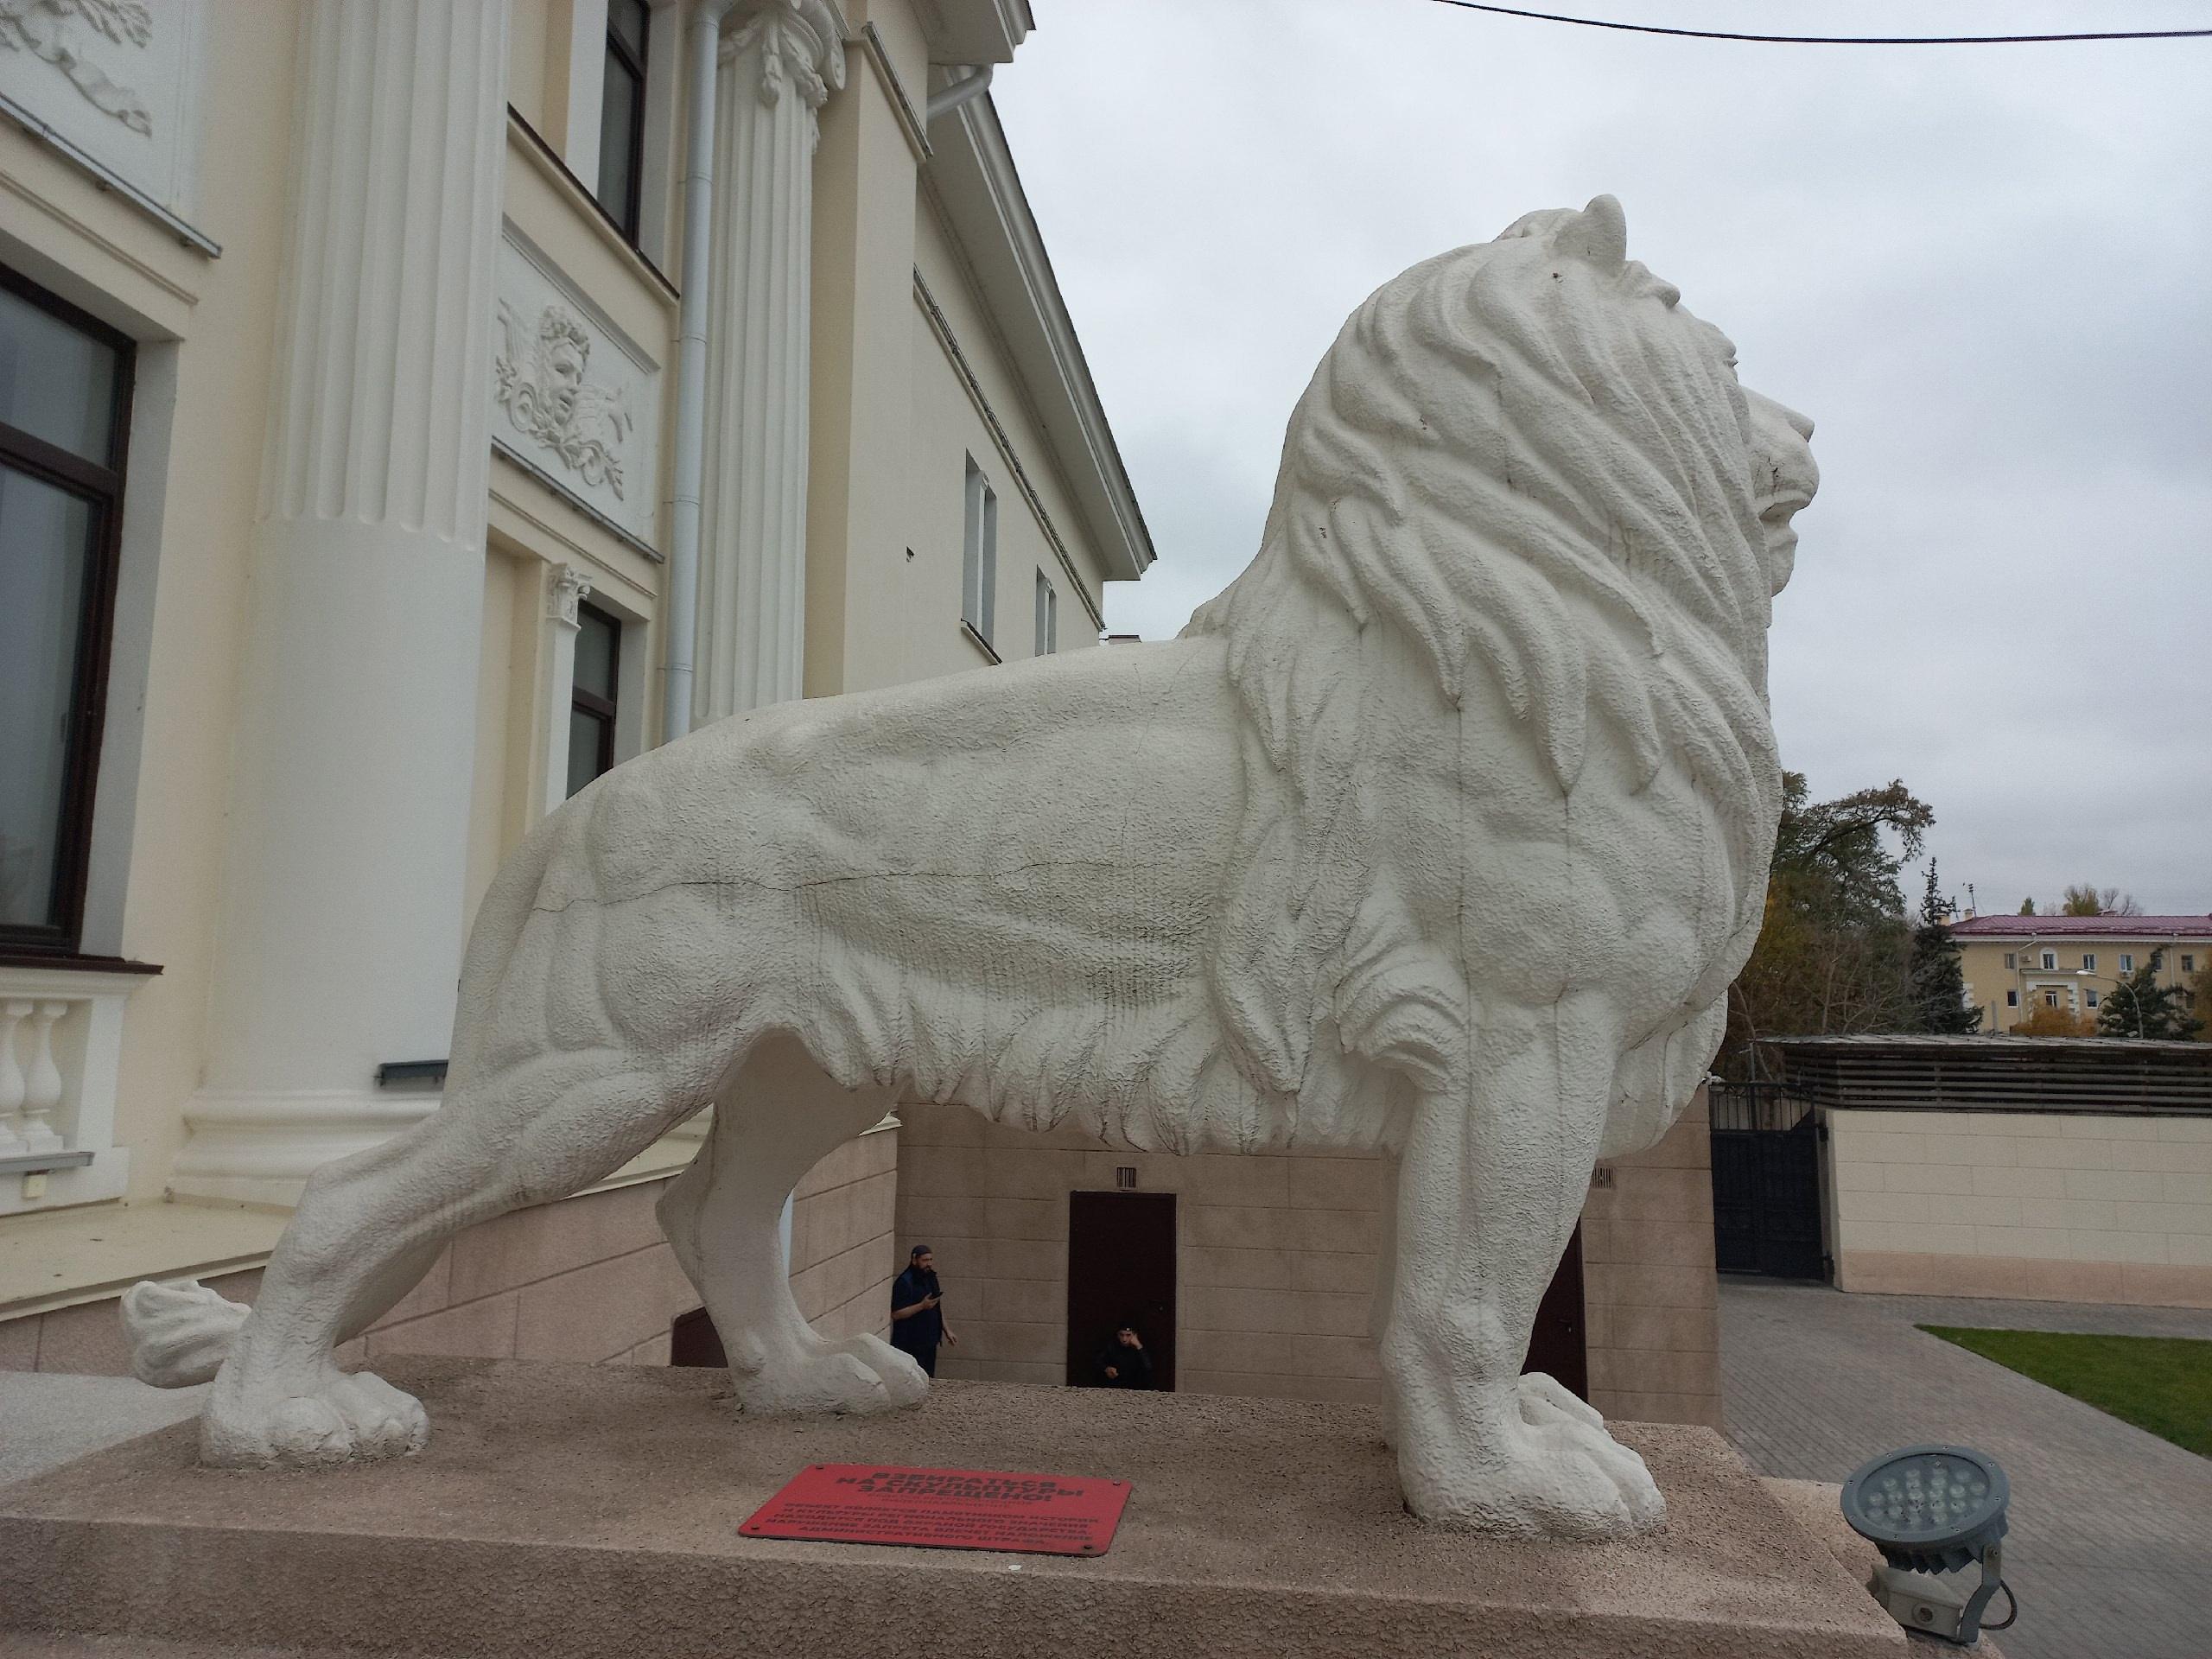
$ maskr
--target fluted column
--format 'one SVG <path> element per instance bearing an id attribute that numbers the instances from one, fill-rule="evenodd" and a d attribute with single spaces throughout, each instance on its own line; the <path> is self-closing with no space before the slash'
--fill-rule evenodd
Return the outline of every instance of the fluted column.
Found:
<path id="1" fill-rule="evenodd" d="M 176 1190 L 224 1197 L 282 1198 L 315 1162 L 373 1141 L 433 1103 L 376 1094 L 377 1065 L 447 1054 L 461 944 L 484 568 L 494 270 L 504 145 L 507 16 L 505 0 L 308 0 L 301 17 L 290 154 L 293 160 L 239 715 L 205 1090 L 187 1111 L 194 1134 L 175 1167 Z"/>
<path id="2" fill-rule="evenodd" d="M 740 0 L 722 43 L 717 92 L 709 373 L 696 709 L 700 723 L 801 695 L 804 622 L 813 165 L 818 108 L 843 79 L 842 48 L 834 11 L 821 0 Z"/>

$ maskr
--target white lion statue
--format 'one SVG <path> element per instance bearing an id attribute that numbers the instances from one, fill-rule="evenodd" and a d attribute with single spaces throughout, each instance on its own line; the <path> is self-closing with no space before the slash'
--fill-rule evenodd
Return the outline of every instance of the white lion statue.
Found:
<path id="1" fill-rule="evenodd" d="M 723 1337 L 744 1409 L 866 1411 L 918 1401 L 926 1378 L 882 1340 L 818 1338 L 790 1295 L 777 1217 L 800 1175 L 902 1098 L 959 1103 L 1011 1126 L 1081 1128 L 1115 1145 L 1155 1149 L 1383 1148 L 1400 1160 L 1395 1243 L 1382 1274 L 1380 1341 L 1405 1500 L 1431 1521 L 1517 1535 L 1607 1536 L 1656 1524 L 1665 1508 L 1642 1461 L 1556 1382 L 1519 1374 L 1538 1303 L 1577 1219 L 1595 1159 L 1650 1146 L 1691 1098 L 1723 1030 L 1723 996 L 1759 928 L 1781 783 L 1764 693 L 1769 613 L 1816 480 L 1803 420 L 1738 388 L 1730 343 L 1626 252 L 1622 210 L 1604 196 L 1413 267 L 1357 308 L 1295 409 L 1259 556 L 1175 641 L 1088 651 L 876 692 L 785 704 L 726 721 L 616 768 L 546 819 L 506 862 L 484 902 L 466 956 L 444 1104 L 419 1127 L 315 1174 L 248 1313 L 196 1287 L 140 1285 L 124 1302 L 143 1377 L 173 1385 L 213 1377 L 200 1443 L 213 1465 L 306 1464 L 415 1451 L 428 1433 L 416 1401 L 332 1354 L 409 1290 L 455 1230 L 585 1188 L 710 1104 L 710 1136 L 659 1207 L 667 1235 Z"/>

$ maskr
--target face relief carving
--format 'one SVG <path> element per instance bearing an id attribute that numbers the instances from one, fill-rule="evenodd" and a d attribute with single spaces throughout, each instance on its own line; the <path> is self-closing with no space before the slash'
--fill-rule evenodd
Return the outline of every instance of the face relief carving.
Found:
<path id="1" fill-rule="evenodd" d="M 592 385 L 586 378 L 593 340 L 584 324 L 564 307 L 550 303 L 541 310 L 534 333 L 516 307 L 502 300 L 499 311 L 505 348 L 495 360 L 495 397 L 521 434 L 550 448 L 563 466 L 577 473 L 586 485 L 605 484 L 619 500 L 624 495 L 623 445 L 634 423 L 621 386 Z"/>
<path id="2" fill-rule="evenodd" d="M 1537 1306 L 1580 1211 L 1595 1160 L 1652 1145 L 1692 1098 L 1723 1031 L 1725 994 L 1758 931 L 1781 790 L 1765 697 L 1767 623 L 1816 480 L 1803 419 L 1739 387 L 1729 343 L 1628 253 L 1620 206 L 1605 196 L 1419 264 L 1377 289 L 1349 319 L 1290 416 L 1274 502 L 1254 563 L 1175 640 L 1068 653 L 880 691 L 779 704 L 715 724 L 615 768 L 546 818 L 509 859 L 482 902 L 462 976 L 444 1105 L 419 1128 L 313 1181 L 244 1326 L 175 1287 L 141 1286 L 125 1301 L 143 1377 L 200 1381 L 226 1349 L 203 1420 L 203 1456 L 225 1465 L 328 1461 L 412 1451 L 428 1433 L 420 1405 L 369 1376 L 337 1372 L 331 1349 L 405 1293 L 454 1228 L 589 1186 L 702 1107 L 716 1107 L 709 1146 L 661 1201 L 663 1225 L 724 1338 L 747 1413 L 887 1410 L 926 1390 L 915 1363 L 874 1338 L 820 1338 L 791 1303 L 778 1217 L 783 1198 L 817 1161 L 905 1099 L 965 1106 L 1004 1124 L 1165 1152 L 1370 1149 L 1398 1160 L 1377 1338 L 1404 1500 L 1431 1522 L 1511 1535 L 1608 1537 L 1656 1525 L 1666 1508 L 1643 1462 L 1557 1382 L 1519 1374 Z M 590 397 L 586 340 L 511 321 L 511 397 L 549 433 L 570 430 Z"/>

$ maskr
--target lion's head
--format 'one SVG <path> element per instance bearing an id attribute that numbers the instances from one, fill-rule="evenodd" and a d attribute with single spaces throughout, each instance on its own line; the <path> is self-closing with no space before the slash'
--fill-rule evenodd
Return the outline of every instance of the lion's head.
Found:
<path id="1" fill-rule="evenodd" d="M 1249 569 L 1194 615 L 1186 633 L 1225 635 L 1230 675 L 1258 737 L 1256 762 L 1287 778 L 1308 820 L 1286 832 L 1298 842 L 1293 880 L 1270 859 L 1274 892 L 1242 897 L 1278 914 L 1271 925 L 1232 925 L 1253 980 L 1281 983 L 1294 961 L 1317 967 L 1351 922 L 1316 904 L 1335 824 L 1357 797 L 1358 639 L 1370 627 L 1389 628 L 1412 646 L 1446 711 L 1483 675 L 1531 734 L 1559 791 L 1574 788 L 1598 722 L 1628 754 L 1640 790 L 1671 757 L 1720 800 L 1739 869 L 1764 868 L 1778 808 L 1780 779 L 1764 695 L 1770 599 L 1787 579 L 1796 539 L 1789 521 L 1816 487 L 1803 419 L 1740 388 L 1728 339 L 1680 306 L 1678 290 L 1628 257 L 1622 209 L 1603 195 L 1582 209 L 1531 213 L 1497 238 L 1421 263 L 1378 289 L 1349 318 L 1293 412 L 1262 547 Z M 1278 1087 L 1302 1067 L 1301 1039 L 1230 989 L 1231 1015 Z M 1243 977 L 1225 963 L 1218 984 Z"/>

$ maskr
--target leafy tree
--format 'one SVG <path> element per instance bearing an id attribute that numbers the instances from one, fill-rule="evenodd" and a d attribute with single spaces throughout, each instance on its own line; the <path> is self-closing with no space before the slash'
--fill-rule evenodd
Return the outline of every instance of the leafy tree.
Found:
<path id="1" fill-rule="evenodd" d="M 2098 1032 L 2104 1036 L 2182 1041 L 2195 1038 L 2205 1027 L 2190 1010 L 2183 988 L 2177 984 L 2160 985 L 2157 979 L 2164 957 L 2163 950 L 2154 950 L 2138 969 L 2103 998 L 2097 1021 Z"/>
<path id="2" fill-rule="evenodd" d="M 2035 900 L 2031 897 L 2023 899 L 2018 913 L 2024 916 L 2033 916 L 2037 912 Z"/>
<path id="3" fill-rule="evenodd" d="M 2039 1002 L 2025 1017 L 2013 1025 L 2007 1034 L 2031 1037 L 2085 1037 L 2098 1034 L 2094 1022 L 2085 1014 L 2078 1015 L 2063 1007 L 2054 1007 Z"/>
<path id="4" fill-rule="evenodd" d="M 1935 815 L 1898 781 L 1827 802 L 1811 803 L 1804 775 L 1786 772 L 1783 806 L 1761 933 L 1729 996 L 1729 1026 L 1717 1064 L 1734 1076 L 1763 1070 L 1753 1045 L 1777 1035 L 1891 1032 L 1918 1027 L 1909 963 L 1912 937 L 1898 875 L 1904 860 L 1916 858 Z"/>
<path id="5" fill-rule="evenodd" d="M 1948 925 L 1953 906 L 1939 890 L 1936 861 L 1930 860 L 1918 925 L 1913 931 L 1909 957 L 1910 992 L 1918 1030 L 1940 1034 L 1971 1034 L 1980 1030 L 1982 1010 L 1967 1004 L 1961 950 Z"/>
<path id="6" fill-rule="evenodd" d="M 2142 913 L 2141 906 L 2132 894 L 2123 893 L 2119 888 L 2108 887 L 2101 890 L 2091 885 L 2067 887 L 2058 913 L 2068 916 L 2138 915 Z"/>

